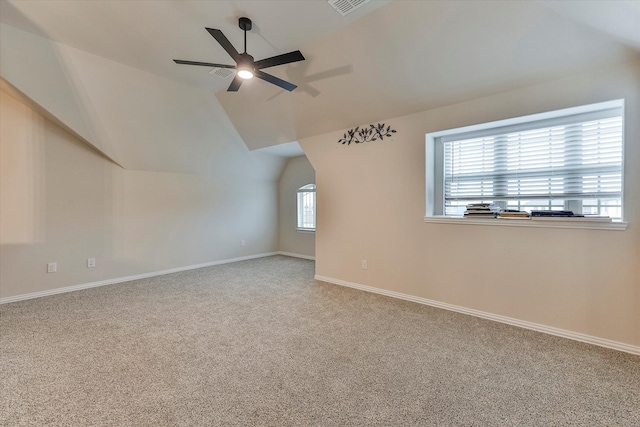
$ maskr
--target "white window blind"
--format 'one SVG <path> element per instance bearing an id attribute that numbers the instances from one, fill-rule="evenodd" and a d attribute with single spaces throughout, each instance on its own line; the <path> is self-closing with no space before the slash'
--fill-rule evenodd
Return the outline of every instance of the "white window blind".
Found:
<path id="1" fill-rule="evenodd" d="M 460 214 L 467 203 L 487 201 L 501 204 L 503 208 L 532 209 L 571 209 L 580 213 L 606 214 L 621 220 L 622 190 L 623 122 L 621 108 L 610 108 L 604 110 L 459 134 L 443 136 L 444 209 L 446 215 Z"/>
<path id="2" fill-rule="evenodd" d="M 309 184 L 299 188 L 297 192 L 297 228 L 304 230 L 315 230 L 316 215 L 315 214 L 316 208 L 315 204 L 316 198 L 316 186 L 313 184 Z"/>

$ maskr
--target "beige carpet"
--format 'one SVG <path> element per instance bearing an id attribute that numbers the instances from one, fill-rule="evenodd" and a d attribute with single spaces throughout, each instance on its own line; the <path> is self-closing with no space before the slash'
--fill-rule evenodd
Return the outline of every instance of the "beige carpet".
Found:
<path id="1" fill-rule="evenodd" d="M 425 306 L 314 281 L 314 262 L 278 256 L 179 273 L 0 306 L 1 357 L 0 362 L 0 426 L 253 426 L 640 426 L 640 357 L 609 350 Z"/>

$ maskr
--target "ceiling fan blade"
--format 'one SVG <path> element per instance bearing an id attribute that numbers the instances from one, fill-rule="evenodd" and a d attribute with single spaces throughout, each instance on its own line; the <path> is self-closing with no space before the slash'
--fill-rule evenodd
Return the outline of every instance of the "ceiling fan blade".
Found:
<path id="1" fill-rule="evenodd" d="M 212 63 L 202 62 L 193 61 L 181 60 L 174 59 L 174 62 L 178 64 L 191 65 L 204 66 L 209 67 L 226 68 L 235 69 L 236 67 L 237 66 L 229 65 Z"/>
<path id="2" fill-rule="evenodd" d="M 218 42 L 232 58 L 237 62 L 239 57 L 239 54 L 235 48 L 221 31 L 217 29 L 205 28 Z"/>
<path id="3" fill-rule="evenodd" d="M 229 92 L 234 92 L 238 91 L 241 85 L 243 80 L 240 78 L 236 76 L 235 76 L 227 90 Z"/>
<path id="4" fill-rule="evenodd" d="M 258 69 L 266 68 L 289 63 L 301 61 L 305 60 L 305 59 L 301 52 L 299 50 L 291 52 L 256 61 L 254 63 L 255 68 Z"/>
<path id="5" fill-rule="evenodd" d="M 297 86 L 274 76 L 266 73 L 260 70 L 256 70 L 256 77 L 260 78 L 264 80 L 280 87 L 289 91 L 293 91 Z"/>

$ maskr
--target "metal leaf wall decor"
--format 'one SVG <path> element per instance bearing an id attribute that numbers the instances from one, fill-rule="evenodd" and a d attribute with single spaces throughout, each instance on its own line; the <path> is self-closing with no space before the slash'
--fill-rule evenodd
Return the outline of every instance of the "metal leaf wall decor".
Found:
<path id="1" fill-rule="evenodd" d="M 358 127 L 348 130 L 337 143 L 350 145 L 352 142 L 357 144 L 367 142 L 379 140 L 383 141 L 385 137 L 390 137 L 397 131 L 388 126 L 385 129 L 385 124 L 378 123 L 377 125 L 371 124 L 367 127 Z"/>

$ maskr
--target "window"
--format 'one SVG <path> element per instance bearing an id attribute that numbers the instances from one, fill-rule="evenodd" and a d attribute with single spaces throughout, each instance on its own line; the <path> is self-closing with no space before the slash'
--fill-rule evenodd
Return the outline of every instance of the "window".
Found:
<path id="1" fill-rule="evenodd" d="M 461 216 L 469 203 L 493 202 L 503 209 L 530 210 L 570 210 L 577 214 L 609 215 L 614 221 L 623 219 L 623 100 L 603 103 L 447 131 L 427 135 L 427 162 L 433 165 L 432 187 L 427 186 L 427 200 L 433 203 L 427 210 L 427 215 Z"/>
<path id="2" fill-rule="evenodd" d="M 316 188 L 315 184 L 309 184 L 299 188 L 297 191 L 297 230 L 315 231 L 316 225 Z"/>

